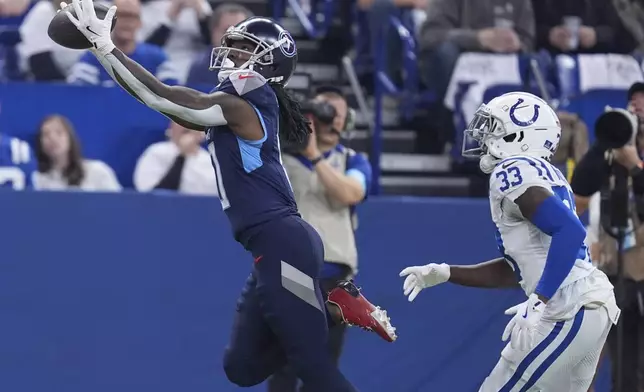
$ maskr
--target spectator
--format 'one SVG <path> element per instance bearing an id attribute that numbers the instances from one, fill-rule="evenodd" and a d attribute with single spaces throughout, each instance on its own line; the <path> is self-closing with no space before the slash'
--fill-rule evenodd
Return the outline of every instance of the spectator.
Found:
<path id="1" fill-rule="evenodd" d="M 21 140 L 4 134 L 0 134 L 0 188 L 5 189 L 22 190 L 32 188 L 32 184 L 33 176 L 36 171 L 36 160 L 32 151 L 27 142 Z"/>
<path id="2" fill-rule="evenodd" d="M 558 148 L 551 161 L 570 181 L 573 167 L 585 155 L 589 148 L 588 135 L 588 130 L 585 123 L 577 114 L 558 110 L 557 115 L 561 122 L 561 139 Z"/>
<path id="3" fill-rule="evenodd" d="M 5 80 L 14 80 L 22 78 L 19 62 L 19 56 L 17 52 L 17 45 L 20 41 L 20 33 L 19 28 L 23 21 L 31 6 L 30 0 L 0 0 L 0 81 Z"/>
<path id="4" fill-rule="evenodd" d="M 218 195 L 216 177 L 213 171 L 210 155 L 199 145 L 206 139 L 204 133 L 190 130 L 172 121 L 167 133 L 170 140 L 153 144 L 144 151 L 137 163 L 134 175 L 134 183 L 137 190 L 142 191 L 150 191 L 156 189 L 174 190 L 181 193 L 203 195 Z"/>
<path id="5" fill-rule="evenodd" d="M 644 83 L 640 82 L 635 83 L 629 88 L 628 95 L 629 104 L 628 109 L 637 116 L 640 121 L 640 124 L 644 124 Z M 641 147 L 644 148 L 644 144 L 641 144 Z"/>
<path id="6" fill-rule="evenodd" d="M 37 81 L 64 81 L 68 76 L 73 65 L 78 62 L 84 51 L 69 49 L 54 43 L 47 34 L 48 27 L 50 22 L 56 14 L 62 0 L 39 0 L 27 15 L 20 28 L 21 43 L 17 46 L 21 61 L 21 68 L 33 79 Z"/>
<path id="7" fill-rule="evenodd" d="M 576 0 L 533 0 L 537 27 L 537 48 L 544 49 L 555 54 L 562 53 L 630 53 L 636 48 L 637 44 L 632 35 L 623 27 L 612 1 Z"/>
<path id="8" fill-rule="evenodd" d="M 218 6 L 213 13 L 209 24 L 211 41 L 213 46 L 219 46 L 222 38 L 228 28 L 235 25 L 253 15 L 251 11 L 242 5 L 226 3 Z M 208 48 L 198 55 L 198 56 L 192 64 L 188 75 L 186 84 L 190 86 L 207 86 L 211 88 L 219 83 L 216 71 L 210 71 L 212 48 Z"/>
<path id="9" fill-rule="evenodd" d="M 637 0 L 612 0 L 613 3 L 621 21 L 625 28 L 633 37 L 637 45 L 636 51 L 640 54 L 644 54 L 644 2 Z"/>
<path id="10" fill-rule="evenodd" d="M 190 65 L 195 56 L 205 48 L 210 46 L 210 33 L 208 24 L 212 14 L 212 10 L 207 0 L 152 0 L 143 4 L 141 12 L 142 20 L 142 27 L 139 33 L 139 37 L 145 37 L 145 42 L 156 45 L 164 49 L 178 74 L 178 79 L 181 84 L 185 82 Z"/>
<path id="11" fill-rule="evenodd" d="M 0 0 L 0 13 L 3 17 L 7 17 L 18 16 L 22 15 L 29 6 L 32 0 Z"/>
<path id="12" fill-rule="evenodd" d="M 331 106 L 330 110 L 326 109 L 313 110 L 312 127 L 313 132 L 309 140 L 308 146 L 300 153 L 291 152 L 283 156 L 283 162 L 293 189 L 298 207 L 303 219 L 313 226 L 319 233 L 324 244 L 324 263 L 320 276 L 320 285 L 323 290 L 327 291 L 336 286 L 338 282 L 352 278 L 358 272 L 358 257 L 354 234 L 355 224 L 354 207 L 362 202 L 368 195 L 372 179 L 372 169 L 367 159 L 362 155 L 340 144 L 340 138 L 343 132 L 350 130 L 351 117 L 347 101 L 340 91 L 332 87 L 319 88 L 315 101 L 318 105 Z M 268 379 L 268 392 L 296 392 L 297 377 L 288 366 Z M 339 361 L 344 341 L 345 325 L 335 325 L 329 330 L 328 349 L 334 359 Z M 326 113 L 322 117 L 319 113 Z"/>
<path id="13" fill-rule="evenodd" d="M 454 67 L 461 52 L 472 51 L 503 53 L 529 52 L 533 49 L 535 32 L 534 14 L 530 0 L 509 0 L 501 2 L 494 0 L 431 0 L 428 5 L 426 21 L 421 28 L 419 39 L 420 59 L 424 69 L 423 76 L 427 85 L 435 91 L 442 100 L 447 88 Z"/>
<path id="14" fill-rule="evenodd" d="M 72 125 L 68 119 L 59 115 L 53 115 L 44 119 L 39 128 L 36 143 L 36 155 L 38 162 L 38 172 L 34 174 L 34 188 L 41 190 L 56 190 L 79 189 L 85 191 L 120 191 L 121 187 L 112 169 L 103 162 L 96 160 L 83 159 L 79 140 Z"/>
<path id="15" fill-rule="evenodd" d="M 156 76 L 160 80 L 167 84 L 177 84 L 177 76 L 164 51 L 159 47 L 145 43 L 137 43 L 136 36 L 141 24 L 140 12 L 141 8 L 139 0 L 115 0 L 114 4 L 118 7 L 117 14 L 118 20 L 112 36 L 115 46 Z M 73 67 L 67 81 L 74 84 L 93 85 L 114 86 L 114 81 L 92 53 L 86 52 Z"/>

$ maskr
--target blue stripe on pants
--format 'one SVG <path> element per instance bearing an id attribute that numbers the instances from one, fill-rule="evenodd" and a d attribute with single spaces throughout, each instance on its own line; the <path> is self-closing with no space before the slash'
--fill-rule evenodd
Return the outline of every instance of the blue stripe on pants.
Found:
<path id="1" fill-rule="evenodd" d="M 565 322 L 561 321 L 556 323 L 553 329 L 547 337 L 542 341 L 523 359 L 510 379 L 498 392 L 510 392 L 512 389 L 519 381 L 526 370 L 534 361 L 555 339 L 559 334 Z"/>
<path id="2" fill-rule="evenodd" d="M 575 317 L 571 329 L 561 343 L 544 361 L 536 370 L 520 391 L 524 392 L 531 388 L 552 364 L 568 347 L 579 331 L 583 318 L 584 311 L 582 307 Z M 512 376 L 499 392 L 510 392 L 517 384 L 527 369 L 536 359 L 555 339 L 559 334 L 565 322 L 561 321 L 555 324 L 555 326 L 548 336 L 523 359 Z"/>
<path id="3" fill-rule="evenodd" d="M 560 345 L 555 349 L 537 369 L 530 378 L 526 384 L 519 392 L 524 392 L 534 385 L 545 372 L 554 362 L 568 347 L 577 335 L 583 322 L 584 314 L 584 307 L 576 315 L 571 329 Z"/>

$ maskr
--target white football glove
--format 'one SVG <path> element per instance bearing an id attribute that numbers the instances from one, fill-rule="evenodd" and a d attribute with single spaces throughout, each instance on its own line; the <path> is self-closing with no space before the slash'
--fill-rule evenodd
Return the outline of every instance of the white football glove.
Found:
<path id="1" fill-rule="evenodd" d="M 98 55 L 104 56 L 111 52 L 115 47 L 111 38 L 111 28 L 113 19 L 117 10 L 117 6 L 110 7 L 104 19 L 99 19 L 95 13 L 93 0 L 73 0 L 72 5 L 75 11 L 77 18 L 74 17 L 70 12 L 66 11 L 66 15 L 69 19 L 88 40 L 93 46 L 92 51 Z M 67 7 L 67 3 L 61 3 L 61 8 Z"/>
<path id="2" fill-rule="evenodd" d="M 403 285 L 404 295 L 408 296 L 408 301 L 412 302 L 421 291 L 425 288 L 434 286 L 448 281 L 450 276 L 450 266 L 444 263 L 440 264 L 431 264 L 425 265 L 423 266 L 414 266 L 406 268 L 400 272 L 399 277 L 406 277 Z"/>
<path id="3" fill-rule="evenodd" d="M 504 342 L 511 337 L 511 348 L 526 351 L 533 347 L 536 334 L 536 329 L 539 322 L 545 309 L 546 304 L 538 298 L 536 294 L 531 294 L 526 302 L 513 306 L 505 311 L 505 315 L 514 315 L 504 330 L 502 338 Z"/>

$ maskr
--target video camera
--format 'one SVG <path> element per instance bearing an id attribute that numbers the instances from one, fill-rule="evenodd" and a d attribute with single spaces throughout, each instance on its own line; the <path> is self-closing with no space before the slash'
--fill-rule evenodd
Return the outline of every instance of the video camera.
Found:
<path id="1" fill-rule="evenodd" d="M 604 113 L 598 118 L 595 124 L 595 129 L 596 143 L 603 151 L 620 148 L 630 143 L 634 143 L 638 128 L 638 119 L 636 115 L 624 109 L 607 106 Z"/>
<path id="2" fill-rule="evenodd" d="M 332 127 L 333 122 L 337 114 L 335 108 L 327 102 L 307 99 L 302 102 L 301 106 L 302 114 L 312 117 L 314 127 L 317 129 Z M 291 141 L 281 138 L 280 143 L 282 152 L 291 155 L 296 155 L 302 152 L 307 147 L 310 135 L 308 135 L 299 143 L 295 143 Z"/>

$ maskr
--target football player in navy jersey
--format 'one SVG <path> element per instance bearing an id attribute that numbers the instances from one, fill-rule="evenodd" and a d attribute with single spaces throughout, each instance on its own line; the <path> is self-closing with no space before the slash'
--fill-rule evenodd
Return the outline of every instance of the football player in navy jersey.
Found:
<path id="1" fill-rule="evenodd" d="M 314 229 L 300 218 L 289 181 L 281 162 L 278 132 L 282 132 L 289 141 L 299 142 L 309 135 L 310 129 L 297 104 L 283 89 L 297 66 L 297 52 L 294 40 L 287 31 L 270 19 L 253 17 L 233 26 L 224 36 L 220 47 L 213 49 L 212 68 L 219 70 L 220 83 L 210 95 L 183 87 L 165 85 L 115 47 L 110 38 L 110 27 L 116 10 L 113 6 L 102 21 L 95 16 L 93 0 L 73 0 L 73 6 L 78 17 L 66 14 L 94 46 L 91 50 L 115 81 L 141 102 L 188 128 L 206 132 L 222 206 L 231 223 L 235 238 L 253 255 L 254 265 L 238 304 L 231 340 L 224 357 L 224 369 L 230 381 L 240 386 L 252 386 L 262 382 L 288 362 L 309 391 L 330 392 L 355 391 L 330 358 L 326 345 L 328 324 L 336 314 L 338 321 L 372 330 L 389 342 L 397 337 L 385 312 L 367 301 L 352 282 L 344 282 L 329 292 L 326 301 L 318 284 L 324 251 L 320 237 Z"/>

